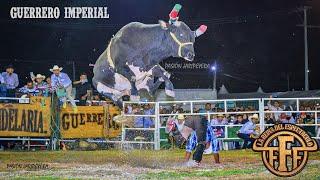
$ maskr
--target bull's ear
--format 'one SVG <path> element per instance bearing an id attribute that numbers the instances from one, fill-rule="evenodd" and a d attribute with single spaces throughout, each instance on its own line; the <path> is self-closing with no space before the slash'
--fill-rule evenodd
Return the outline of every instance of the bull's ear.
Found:
<path id="1" fill-rule="evenodd" d="M 169 28 L 169 24 L 162 20 L 159 20 L 159 24 L 162 29 L 167 30 Z"/>

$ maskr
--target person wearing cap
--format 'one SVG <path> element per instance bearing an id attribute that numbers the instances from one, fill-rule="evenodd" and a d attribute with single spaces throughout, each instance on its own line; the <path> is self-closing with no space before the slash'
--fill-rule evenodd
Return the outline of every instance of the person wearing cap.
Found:
<path id="1" fill-rule="evenodd" d="M 15 97 L 15 93 L 16 89 L 19 85 L 19 81 L 18 76 L 15 72 L 14 74 L 14 67 L 12 65 L 8 65 L 10 66 L 7 66 L 6 71 L 1 74 L 3 78 L 3 84 L 5 84 L 6 92 L 6 96 L 9 97 Z"/>
<path id="2" fill-rule="evenodd" d="M 252 148 L 253 143 L 255 139 L 251 137 L 253 136 L 251 135 L 257 135 L 259 134 L 255 131 L 256 127 L 256 124 L 254 123 L 258 122 L 259 118 L 258 114 L 254 114 L 254 115 L 249 117 L 249 121 L 244 124 L 238 132 L 237 134 L 239 138 L 243 139 L 244 141 L 242 148 L 243 149 Z M 249 141 L 251 143 L 248 145 Z"/>
<path id="3" fill-rule="evenodd" d="M 40 93 L 38 95 L 46 96 L 47 97 L 49 93 L 48 84 L 43 80 L 45 80 L 45 76 L 40 74 L 38 74 L 31 80 L 33 80 L 35 87 Z"/>
<path id="4" fill-rule="evenodd" d="M 174 120 L 174 122 L 179 131 L 181 131 L 184 125 L 185 119 L 184 115 L 180 114 L 176 117 L 178 118 Z"/>
<path id="5" fill-rule="evenodd" d="M 64 68 L 57 66 L 59 65 L 54 65 L 52 69 L 49 70 L 53 73 L 51 76 L 51 86 L 56 92 L 56 93 L 60 90 L 65 90 L 66 94 L 67 95 L 60 98 L 60 99 L 63 103 L 63 108 L 66 108 L 67 99 L 69 100 L 72 105 L 73 109 L 73 110 L 77 112 L 77 107 L 75 103 L 74 99 L 72 96 L 72 82 L 67 74 L 60 71 Z"/>
<path id="6" fill-rule="evenodd" d="M 213 129 L 214 133 L 215 131 L 216 136 L 220 137 L 224 137 L 224 135 L 225 127 L 223 126 L 219 126 L 222 125 L 227 125 L 228 123 L 227 119 L 224 118 L 226 117 L 222 114 L 218 114 L 217 117 L 217 118 L 211 120 L 210 124 Z"/>
<path id="7" fill-rule="evenodd" d="M 218 113 L 217 118 L 211 120 L 211 126 L 220 125 L 224 125 L 228 124 L 227 118 L 226 120 L 225 117 L 223 114 L 219 114 Z"/>

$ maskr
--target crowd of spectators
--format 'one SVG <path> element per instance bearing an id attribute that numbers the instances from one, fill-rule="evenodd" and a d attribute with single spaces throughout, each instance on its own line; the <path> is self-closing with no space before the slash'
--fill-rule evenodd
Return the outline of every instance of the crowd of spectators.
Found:
<path id="1" fill-rule="evenodd" d="M 257 117 L 255 114 L 259 112 L 258 109 L 253 106 L 227 108 L 227 113 L 222 113 L 225 112 L 224 108 L 216 108 L 214 103 L 207 103 L 203 105 L 198 107 L 194 107 L 193 113 L 197 113 L 209 117 L 210 125 L 215 129 L 217 137 L 223 138 L 225 135 L 225 125 L 241 125 L 233 128 L 241 128 L 237 133 L 241 132 L 242 134 L 240 137 L 238 133 L 238 138 L 245 138 L 245 142 L 252 142 L 253 138 L 250 136 L 255 136 L 261 132 L 259 126 L 251 126 L 255 129 L 251 128 L 249 131 L 241 129 L 252 120 L 249 118 L 253 116 Z M 275 124 L 283 123 L 287 123 L 300 124 L 308 132 L 313 136 L 320 136 L 320 128 L 316 128 L 316 126 L 310 126 L 311 124 L 315 124 L 316 116 L 316 112 L 307 112 L 317 109 L 317 103 L 313 102 L 307 102 L 299 105 L 299 112 L 293 112 L 297 110 L 297 106 L 292 102 L 288 102 L 282 101 L 275 100 L 266 102 L 264 121 L 265 126 L 269 126 Z M 177 114 L 182 113 L 186 114 L 191 113 L 190 106 L 180 103 L 182 104 L 177 104 L 165 105 L 162 107 L 160 107 L 161 121 L 162 126 L 165 126 L 166 120 L 172 118 L 166 116 L 169 114 Z M 235 148 L 241 148 L 239 142 L 236 141 L 234 142 Z M 260 117 L 257 119 L 255 119 L 254 124 L 260 124 Z M 245 131 L 249 134 L 243 135 Z M 246 144 L 243 148 L 247 148 Z M 213 114 L 208 115 L 208 112 Z M 320 114 L 317 114 L 319 118 Z M 269 113 L 268 111 L 273 111 Z"/>
<path id="2" fill-rule="evenodd" d="M 69 100 L 71 104 L 75 107 L 75 104 L 80 106 L 89 105 L 100 105 L 104 104 L 107 100 L 98 93 L 94 91 L 91 84 L 88 80 L 86 73 L 81 73 L 79 79 L 73 82 L 71 81 L 69 77 L 66 73 L 62 72 L 62 68 L 56 65 L 50 70 L 52 73 L 46 77 L 46 76 L 39 73 L 35 75 L 31 71 L 30 75 L 27 79 L 26 84 L 22 85 L 20 83 L 18 74 L 14 70 L 14 66 L 8 65 L 3 73 L 0 74 L 0 97 L 17 98 L 29 98 L 33 96 L 39 96 L 48 97 L 55 93 L 59 94 L 58 89 L 63 88 L 65 94 L 65 98 Z M 3 100 L 4 102 L 8 102 L 8 100 Z"/>

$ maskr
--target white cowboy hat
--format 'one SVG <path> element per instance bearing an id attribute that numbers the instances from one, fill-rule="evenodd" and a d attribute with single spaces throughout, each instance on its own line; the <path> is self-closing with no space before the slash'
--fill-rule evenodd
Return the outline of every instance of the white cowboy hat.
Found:
<path id="1" fill-rule="evenodd" d="M 37 74 L 35 78 L 36 79 L 45 79 L 45 76 L 40 74 Z"/>
<path id="2" fill-rule="evenodd" d="M 250 119 L 254 119 L 259 120 L 259 118 L 258 114 L 253 114 L 253 115 L 248 118 Z"/>
<path id="3" fill-rule="evenodd" d="M 59 65 L 54 65 L 52 69 L 49 70 L 52 72 L 55 70 L 59 70 L 60 71 L 64 68 L 57 66 Z"/>
<path id="4" fill-rule="evenodd" d="M 179 114 L 177 118 L 179 120 L 184 120 L 185 119 L 184 116 L 185 115 Z"/>

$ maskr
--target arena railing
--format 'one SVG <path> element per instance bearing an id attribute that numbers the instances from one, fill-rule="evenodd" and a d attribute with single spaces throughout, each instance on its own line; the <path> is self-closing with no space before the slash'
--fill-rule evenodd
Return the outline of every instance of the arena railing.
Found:
<path id="1" fill-rule="evenodd" d="M 155 103 L 159 110 L 156 116 L 156 121 L 160 124 L 156 125 L 160 128 L 155 128 L 156 133 L 159 138 L 155 140 L 158 148 L 161 142 L 165 142 L 168 140 L 160 136 L 160 131 L 163 131 L 165 128 L 165 122 L 168 117 L 176 116 L 178 113 L 168 112 L 163 113 L 159 111 L 167 107 L 176 106 L 183 107 L 184 113 L 179 113 L 186 116 L 195 115 L 204 115 L 211 119 L 210 117 L 217 114 L 230 115 L 245 114 L 250 115 L 255 113 L 259 114 L 259 123 L 255 125 L 259 127 L 261 133 L 267 127 L 274 124 L 265 124 L 265 114 L 276 113 L 299 113 L 303 112 L 308 113 L 314 113 L 314 124 L 300 123 L 296 124 L 303 127 L 314 127 L 314 131 L 313 138 L 320 139 L 320 127 L 318 116 L 319 111 L 320 113 L 320 108 L 312 110 L 301 110 L 299 106 L 304 101 L 319 101 L 320 105 L 320 98 L 263 98 L 261 99 L 257 98 L 254 99 L 236 99 L 214 100 L 205 100 L 183 101 L 170 101 L 148 102 L 144 103 Z M 228 150 L 228 143 L 241 140 L 235 134 L 235 129 L 240 129 L 242 125 L 240 124 L 235 124 L 230 123 L 222 125 L 217 125 L 225 128 L 224 137 L 219 139 L 224 143 L 224 149 Z M 298 107 L 294 110 L 270 111 L 264 108 L 269 100 L 274 101 L 282 101 L 282 105 L 292 106 L 292 101 L 296 102 L 294 107 Z M 214 104 L 219 106 L 219 113 L 214 111 L 202 113 L 194 112 L 194 108 L 198 106 L 204 107 L 206 103 Z M 242 111 L 237 110 L 236 105 L 239 104 L 250 104 L 255 107 L 253 108 Z M 136 102 L 130 102 L 133 103 L 138 103 Z M 236 109 L 236 111 L 232 110 Z M 232 132 L 228 131 L 232 130 Z"/>
<path id="2" fill-rule="evenodd" d="M 22 137 L 19 136 L 15 137 L 0 137 L 0 140 L 5 141 L 21 141 L 21 142 L 23 145 L 25 141 L 26 142 L 26 146 L 28 150 L 30 150 L 32 146 L 33 147 L 39 146 L 46 147 L 47 150 L 51 141 L 50 138 L 28 137 L 23 136 L 20 136 Z M 0 97 L 0 103 L 12 103 L 28 104 L 30 103 L 30 99 L 29 98 L 25 98 L 7 97 Z M 36 145 L 31 144 L 31 141 L 44 142 L 44 144 L 40 144 Z"/>
<path id="3" fill-rule="evenodd" d="M 313 131 L 313 138 L 320 139 L 320 117 L 317 116 L 320 111 L 320 98 L 264 98 L 260 99 L 235 99 L 213 100 L 176 101 L 143 102 L 124 102 L 124 104 L 152 104 L 154 109 L 154 114 L 150 115 L 132 114 L 128 114 L 124 113 L 124 116 L 135 118 L 136 117 L 149 117 L 154 119 L 154 127 L 150 128 L 136 128 L 126 127 L 122 124 L 121 140 L 115 142 L 121 144 L 121 146 L 125 146 L 128 144 L 136 144 L 140 145 L 140 149 L 145 144 L 152 145 L 155 150 L 159 150 L 161 142 L 167 141 L 167 139 L 161 136 L 161 131 L 165 129 L 165 122 L 167 117 L 178 115 L 170 111 L 164 112 L 163 109 L 167 107 L 173 108 L 173 105 L 183 107 L 184 112 L 182 114 L 187 116 L 192 115 L 204 115 L 209 118 L 213 115 L 222 114 L 226 115 L 247 114 L 251 114 L 258 113 L 261 121 L 257 124 L 262 132 L 267 127 L 274 124 L 265 124 L 265 114 L 298 113 L 306 113 L 307 115 L 311 115 L 314 120 L 313 124 L 307 123 L 299 123 L 296 125 L 309 128 L 305 128 Z M 241 140 L 234 135 L 234 129 L 239 128 L 243 125 L 229 123 L 231 124 L 219 125 L 225 127 L 224 137 L 219 139 L 224 142 L 225 147 L 227 143 Z M 142 139 L 138 140 L 127 140 L 127 130 L 134 130 L 151 131 L 153 135 L 153 139 L 147 141 Z M 29 145 L 31 141 L 44 141 L 47 143 L 51 140 L 47 138 L 17 137 L 2 137 L 0 140 L 14 140 L 21 141 L 19 140 L 28 141 Z M 278 111 L 270 111 L 267 107 L 269 100 L 272 105 L 276 100 L 281 104 L 291 108 Z M 214 111 L 202 113 L 193 111 L 198 108 L 204 108 L 206 103 L 216 104 L 217 108 Z M 19 103 L 20 102 L 25 103 L 29 101 L 29 98 L 14 98 L 0 97 L 0 101 L 12 103 L 15 102 Z M 251 106 L 251 108 L 243 111 L 238 111 L 242 108 L 236 107 L 239 105 L 246 107 Z M 223 148 L 228 150 L 228 147 Z M 102 102 L 101 100 L 96 102 Z M 105 142 L 109 142 L 107 139 Z M 31 144 L 28 148 L 32 146 Z"/>
<path id="4" fill-rule="evenodd" d="M 159 107 L 163 109 L 163 107 L 169 104 L 176 105 L 174 106 L 179 106 L 179 104 L 183 107 L 190 107 L 187 109 L 188 110 L 184 109 L 183 110 L 188 112 L 178 113 L 159 113 L 159 118 L 161 123 L 161 119 L 164 118 L 172 116 L 176 116 L 177 114 L 181 114 L 185 116 L 199 116 L 197 115 L 207 116 L 207 119 L 211 119 L 211 116 L 221 114 L 225 115 L 236 114 L 250 114 L 259 113 L 259 111 L 260 99 L 226 99 L 224 100 L 205 100 L 183 101 L 161 101 L 157 103 L 159 103 Z M 224 131 L 223 134 L 224 132 L 223 138 L 219 138 L 221 145 L 223 144 L 224 149 L 228 149 L 228 144 L 231 140 L 235 140 L 236 141 L 241 140 L 237 137 L 229 137 L 230 133 L 228 131 L 234 127 L 241 127 L 241 125 L 228 123 L 229 124 L 219 125 L 214 125 L 216 126 L 223 127 Z M 236 107 L 238 103 L 242 104 L 244 103 L 255 104 L 256 108 L 255 110 L 239 111 L 235 112 L 230 110 Z M 203 109 L 206 103 L 214 104 L 219 106 L 219 108 L 215 110 L 218 112 L 210 111 L 212 112 L 204 112 L 200 113 L 198 112 L 194 112 L 194 108 Z M 161 142 L 167 142 L 167 138 L 162 138 L 158 141 Z M 160 129 L 165 129 L 165 126 L 161 126 Z M 258 126 L 260 125 L 259 123 Z"/>
<path id="5" fill-rule="evenodd" d="M 156 102 L 124 102 L 123 105 L 124 109 L 127 108 L 131 108 L 135 105 L 138 105 L 139 110 L 141 105 L 145 105 L 147 104 L 152 106 L 149 110 L 153 111 L 153 114 L 147 114 L 149 115 L 141 114 L 135 114 L 131 112 L 126 112 L 124 111 L 122 112 L 124 116 L 133 118 L 132 119 L 132 121 L 135 121 L 137 117 L 138 118 L 148 118 L 152 119 L 154 126 L 155 127 L 143 128 L 145 127 L 126 127 L 124 122 L 123 124 L 122 122 L 121 144 L 121 148 L 130 148 L 131 145 L 139 145 L 140 149 L 148 147 L 148 145 L 152 145 L 155 150 L 159 150 L 160 149 L 159 138 L 159 124 L 158 119 L 159 121 L 158 114 L 158 103 Z M 143 126 L 144 126 L 144 120 L 143 122 Z M 151 136 L 152 134 L 152 138 L 150 138 Z"/>
<path id="6" fill-rule="evenodd" d="M 313 138 L 316 139 L 320 139 L 320 120 L 318 116 L 318 113 L 320 113 L 320 98 L 313 97 L 311 98 L 263 98 L 262 101 L 263 105 L 268 104 L 268 102 L 270 102 L 272 106 L 272 102 L 279 102 L 282 104 L 286 103 L 287 106 L 290 107 L 289 110 L 284 109 L 280 110 L 274 110 L 272 111 L 263 109 L 262 114 L 263 118 L 266 114 L 280 114 L 284 113 L 285 114 L 289 114 L 289 115 L 294 113 L 301 116 L 301 113 L 304 113 L 310 117 L 309 120 L 314 121 L 313 123 L 302 123 L 296 122 L 295 124 L 299 126 L 303 127 L 308 130 L 307 131 L 314 127 Z M 264 127 L 267 127 L 273 125 L 271 124 L 264 124 L 263 128 Z M 303 105 L 303 107 L 307 106 L 308 107 L 306 108 L 311 110 L 306 110 L 301 108 Z M 309 116 L 311 115 L 314 114 L 314 116 L 313 117 Z M 312 106 L 314 106 L 314 109 L 311 109 Z"/>

